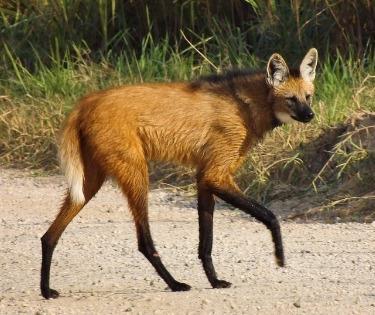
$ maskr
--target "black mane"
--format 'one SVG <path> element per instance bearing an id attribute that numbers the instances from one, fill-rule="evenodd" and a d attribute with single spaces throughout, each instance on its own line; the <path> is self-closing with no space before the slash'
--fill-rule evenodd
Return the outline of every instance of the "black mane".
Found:
<path id="1" fill-rule="evenodd" d="M 256 74 L 260 74 L 264 71 L 259 70 L 245 69 L 229 69 L 231 70 L 226 70 L 225 72 L 217 74 L 212 74 L 206 75 L 199 77 L 196 81 L 211 83 L 220 83 L 228 81 L 232 81 L 233 79 L 243 77 L 247 77 Z"/>
<path id="2" fill-rule="evenodd" d="M 214 74 L 204 75 L 193 81 L 192 80 L 191 86 L 196 88 L 201 86 L 207 84 L 217 85 L 229 83 L 236 79 L 246 78 L 254 75 L 265 74 L 265 70 L 243 69 L 231 69 L 219 74 Z M 300 73 L 299 69 L 290 69 L 289 72 L 292 77 L 300 77 Z"/>

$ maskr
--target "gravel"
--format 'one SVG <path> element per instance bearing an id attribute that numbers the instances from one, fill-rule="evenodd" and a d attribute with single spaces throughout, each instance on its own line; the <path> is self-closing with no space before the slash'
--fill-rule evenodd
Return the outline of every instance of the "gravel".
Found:
<path id="1" fill-rule="evenodd" d="M 157 189 L 150 192 L 150 217 L 152 233 L 158 250 L 166 266 L 176 279 L 193 286 L 190 292 L 171 292 L 157 275 L 150 264 L 137 250 L 134 226 L 123 197 L 112 183 L 107 183 L 98 194 L 82 211 L 67 228 L 56 249 L 52 265 L 51 286 L 59 291 L 61 295 L 57 300 L 44 300 L 39 294 L 39 273 L 41 256 L 40 239 L 56 215 L 65 187 L 64 179 L 59 176 L 43 177 L 20 171 L 0 169 L 0 314 L 214 314 L 375 314 L 375 224 L 299 224 L 291 222 L 282 222 L 282 228 L 286 252 L 287 265 L 284 269 L 276 266 L 273 256 L 273 249 L 269 231 L 262 225 L 253 221 L 238 211 L 221 204 L 215 214 L 213 259 L 220 278 L 234 283 L 230 289 L 211 289 L 197 257 L 198 231 L 195 197 L 183 196 L 170 190 Z"/>

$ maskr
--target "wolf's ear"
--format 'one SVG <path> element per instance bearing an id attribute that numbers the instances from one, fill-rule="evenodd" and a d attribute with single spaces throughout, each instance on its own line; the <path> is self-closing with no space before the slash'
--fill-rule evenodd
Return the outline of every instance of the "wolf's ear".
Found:
<path id="1" fill-rule="evenodd" d="M 287 65 L 282 56 L 276 53 L 270 57 L 270 58 L 267 65 L 267 83 L 272 86 L 275 87 L 279 85 L 286 80 L 289 75 L 289 70 Z"/>
<path id="2" fill-rule="evenodd" d="M 315 78 L 315 72 L 317 64 L 318 58 L 318 52 L 315 48 L 311 48 L 307 53 L 303 59 L 300 66 L 300 73 L 302 78 L 307 81 L 312 82 Z"/>

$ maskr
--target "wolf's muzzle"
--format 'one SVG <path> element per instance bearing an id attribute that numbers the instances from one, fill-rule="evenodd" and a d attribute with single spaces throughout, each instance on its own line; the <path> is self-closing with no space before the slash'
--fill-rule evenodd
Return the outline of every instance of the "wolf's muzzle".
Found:
<path id="1" fill-rule="evenodd" d="M 292 118 L 298 121 L 305 123 L 309 122 L 313 119 L 315 115 L 314 113 L 309 106 L 304 106 L 298 109 L 294 115 L 292 115 Z"/>

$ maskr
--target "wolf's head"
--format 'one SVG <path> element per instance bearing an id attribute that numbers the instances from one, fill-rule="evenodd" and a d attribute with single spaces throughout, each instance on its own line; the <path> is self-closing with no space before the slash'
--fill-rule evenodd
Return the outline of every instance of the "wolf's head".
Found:
<path id="1" fill-rule="evenodd" d="M 318 53 L 315 48 L 311 48 L 303 59 L 298 70 L 290 70 L 282 57 L 278 54 L 273 54 L 270 58 L 267 65 L 267 84 L 272 88 L 273 104 L 273 108 L 276 118 L 282 123 L 288 123 L 294 121 L 298 121 L 306 123 L 310 121 L 314 117 L 314 113 L 311 108 L 311 104 L 314 91 L 314 86 L 313 84 L 318 57 Z"/>

